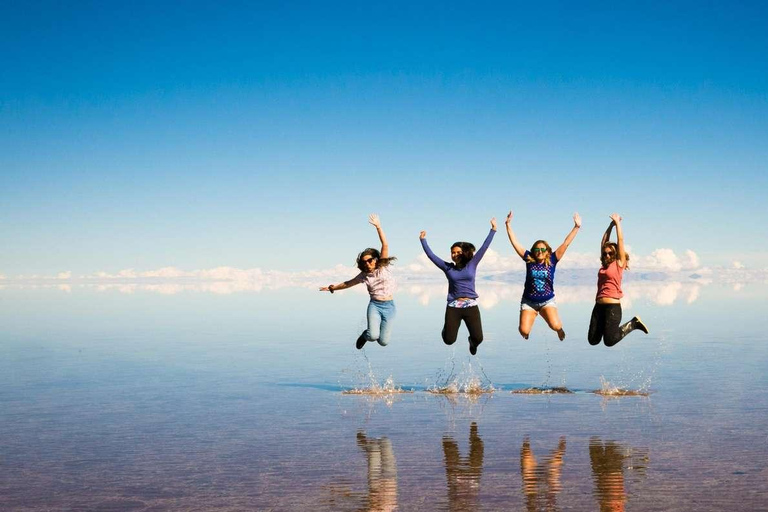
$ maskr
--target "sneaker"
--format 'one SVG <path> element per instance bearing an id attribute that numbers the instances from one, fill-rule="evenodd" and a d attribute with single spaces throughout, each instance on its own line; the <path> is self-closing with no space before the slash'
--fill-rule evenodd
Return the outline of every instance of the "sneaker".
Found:
<path id="1" fill-rule="evenodd" d="M 558 332 L 557 330 L 558 337 L 560 341 L 564 341 L 565 337 L 566 339 L 566 334 L 564 330 L 561 328 Z"/>
<path id="2" fill-rule="evenodd" d="M 640 330 L 646 334 L 649 332 L 647 326 L 641 321 L 640 317 L 636 316 L 632 318 L 632 323 L 634 327 L 634 328 Z"/>
<path id="3" fill-rule="evenodd" d="M 365 336 L 365 332 L 363 332 L 358 338 L 356 341 L 356 348 L 359 350 L 363 348 L 367 341 Z"/>
<path id="4" fill-rule="evenodd" d="M 471 355 L 476 355 L 477 351 L 477 345 L 474 344 L 471 338 L 472 337 L 468 337 L 469 345 L 469 350 Z"/>

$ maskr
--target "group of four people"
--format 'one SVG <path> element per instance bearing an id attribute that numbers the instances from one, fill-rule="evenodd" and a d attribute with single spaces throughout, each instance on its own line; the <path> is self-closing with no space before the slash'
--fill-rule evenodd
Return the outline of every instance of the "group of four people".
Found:
<path id="1" fill-rule="evenodd" d="M 473 356 L 484 339 L 475 283 L 477 267 L 491 243 L 497 230 L 496 219 L 492 217 L 490 232 L 478 251 L 472 243 L 458 241 L 451 246 L 451 262 L 444 261 L 434 254 L 427 243 L 425 230 L 420 232 L 420 240 L 427 257 L 445 274 L 448 281 L 448 295 L 442 337 L 445 344 L 451 345 L 456 341 L 460 325 L 463 320 L 469 332 L 469 351 Z M 578 212 L 573 217 L 574 225 L 562 244 L 554 251 L 545 240 L 537 240 L 528 251 L 518 241 L 511 227 L 513 214 L 510 210 L 505 223 L 508 236 L 515 251 L 526 264 L 526 278 L 520 308 L 519 333 L 528 340 L 535 318 L 540 314 L 562 342 L 566 335 L 558 314 L 554 290 L 555 270 L 582 225 Z M 596 303 L 592 312 L 587 339 L 592 346 L 603 341 L 606 346 L 613 346 L 635 329 L 648 333 L 648 329 L 637 316 L 622 325 L 621 320 L 622 313 L 620 300 L 623 295 L 621 288 L 623 273 L 629 266 L 629 256 L 625 249 L 620 215 L 614 213 L 601 241 L 601 266 L 598 272 Z M 374 341 L 385 347 L 388 343 L 396 310 L 393 299 L 394 283 L 390 265 L 396 258 L 389 255 L 388 243 L 377 214 L 371 214 L 368 221 L 377 229 L 382 249 L 367 248 L 357 256 L 358 275 L 349 281 L 320 288 L 331 293 L 362 283 L 366 284 L 370 297 L 367 313 L 367 327 L 356 341 L 356 348 L 361 349 L 367 342 Z M 618 242 L 610 242 L 610 235 L 615 227 Z"/>

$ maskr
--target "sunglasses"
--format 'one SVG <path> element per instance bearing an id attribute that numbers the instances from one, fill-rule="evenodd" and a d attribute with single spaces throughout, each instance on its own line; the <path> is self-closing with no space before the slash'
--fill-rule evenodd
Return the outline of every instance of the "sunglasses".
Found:
<path id="1" fill-rule="evenodd" d="M 361 259 L 362 263 L 367 264 L 376 260 L 376 258 L 370 258 L 366 259 Z"/>
<path id="2" fill-rule="evenodd" d="M 547 249 L 545 248 L 535 248 L 530 251 L 533 253 L 543 253 L 547 252 Z"/>
<path id="3" fill-rule="evenodd" d="M 610 256 L 614 254 L 614 251 L 605 251 L 602 253 L 606 256 Z"/>

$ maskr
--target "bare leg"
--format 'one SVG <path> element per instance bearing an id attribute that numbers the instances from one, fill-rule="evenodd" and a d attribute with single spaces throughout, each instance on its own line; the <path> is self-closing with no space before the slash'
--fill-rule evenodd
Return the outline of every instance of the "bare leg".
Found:
<path id="1" fill-rule="evenodd" d="M 557 332 L 561 342 L 565 339 L 565 333 L 562 327 L 562 323 L 559 316 L 556 306 L 546 306 L 540 310 L 540 313 L 551 329 Z"/>
<path id="2" fill-rule="evenodd" d="M 527 309 L 520 312 L 519 331 L 522 337 L 527 340 L 528 339 L 535 319 L 538 314 L 536 311 Z"/>

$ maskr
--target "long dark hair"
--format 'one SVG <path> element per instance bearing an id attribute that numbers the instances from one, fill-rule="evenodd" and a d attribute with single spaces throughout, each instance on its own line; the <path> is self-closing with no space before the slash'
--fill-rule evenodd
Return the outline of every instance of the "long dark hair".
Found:
<path id="1" fill-rule="evenodd" d="M 601 250 L 600 260 L 603 268 L 607 268 L 610 264 L 619 259 L 618 249 L 618 245 L 613 242 L 607 242 Z M 630 257 L 628 253 L 625 252 L 625 262 L 624 269 L 629 271 L 629 261 Z M 604 250 L 609 247 L 613 249 L 613 257 L 606 257 Z"/>
<path id="2" fill-rule="evenodd" d="M 458 247 L 462 249 L 462 254 L 456 267 L 460 269 L 466 266 L 473 257 L 476 249 L 474 245 L 468 242 L 455 242 L 450 248 Z"/>
<path id="3" fill-rule="evenodd" d="M 377 269 L 388 266 L 389 264 L 397 259 L 396 257 L 381 258 L 379 250 L 372 248 L 367 248 L 358 254 L 356 261 L 356 265 L 359 270 L 363 272 L 368 272 L 365 263 L 361 260 L 366 256 L 370 256 L 377 259 L 376 268 Z"/>

